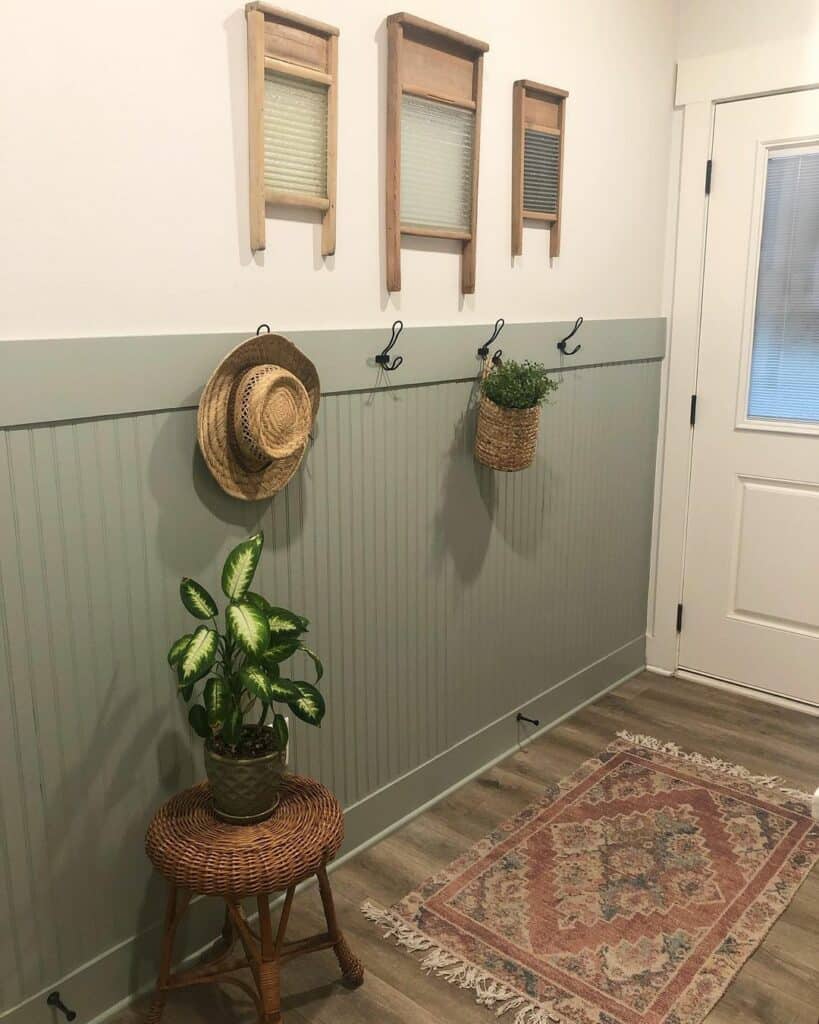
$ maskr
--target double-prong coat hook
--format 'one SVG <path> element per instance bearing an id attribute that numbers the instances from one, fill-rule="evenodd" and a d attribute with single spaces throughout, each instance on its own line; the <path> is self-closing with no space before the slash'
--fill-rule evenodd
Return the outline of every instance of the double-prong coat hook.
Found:
<path id="1" fill-rule="evenodd" d="M 392 326 L 392 334 L 390 340 L 382 352 L 375 356 L 375 362 L 386 371 L 391 372 L 399 368 L 403 361 L 403 357 L 399 355 L 393 358 L 391 363 L 389 353 L 395 344 L 403 328 L 403 324 L 401 320 L 396 320 Z"/>
<path id="2" fill-rule="evenodd" d="M 492 343 L 496 340 L 503 329 L 505 322 L 503 318 L 498 318 L 495 323 L 493 332 L 489 339 L 484 344 L 478 348 L 477 353 L 482 359 L 486 359 L 489 354 L 489 349 Z M 502 350 L 497 350 L 492 361 L 496 364 L 502 354 Z"/>
<path id="3" fill-rule="evenodd" d="M 582 347 L 578 343 L 571 351 L 567 351 L 566 346 L 567 342 L 574 336 L 584 322 L 583 316 L 581 314 L 577 319 L 571 332 L 557 343 L 557 349 L 565 355 L 569 356 L 573 355 Z"/>
<path id="4" fill-rule="evenodd" d="M 48 1006 L 56 1009 L 62 1013 L 69 1022 L 75 1020 L 77 1015 L 75 1011 L 69 1009 L 61 1000 L 59 991 L 53 991 L 48 995 L 46 1002 Z"/>

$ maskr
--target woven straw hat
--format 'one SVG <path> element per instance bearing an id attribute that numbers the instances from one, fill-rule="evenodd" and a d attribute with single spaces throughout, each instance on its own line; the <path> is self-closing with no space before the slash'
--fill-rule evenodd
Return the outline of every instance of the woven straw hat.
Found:
<path id="1" fill-rule="evenodd" d="M 249 338 L 230 352 L 212 374 L 201 395 L 198 412 L 198 440 L 201 451 L 215 479 L 228 494 L 244 500 L 257 500 L 272 496 L 286 485 L 300 465 L 320 402 L 320 384 L 315 366 L 284 336 L 268 333 Z"/>

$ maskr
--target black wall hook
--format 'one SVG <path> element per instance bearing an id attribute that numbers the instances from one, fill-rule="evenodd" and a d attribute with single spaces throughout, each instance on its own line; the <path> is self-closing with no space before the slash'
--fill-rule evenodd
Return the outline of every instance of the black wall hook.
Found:
<path id="1" fill-rule="evenodd" d="M 526 716 L 519 712 L 516 716 L 516 722 L 525 722 L 537 727 L 540 723 L 540 719 L 534 719 Z"/>
<path id="2" fill-rule="evenodd" d="M 68 1009 L 62 1001 L 61 1002 L 59 991 L 53 991 L 48 996 L 46 1002 L 49 1007 L 53 1007 L 63 1013 L 68 1021 L 73 1021 L 77 1015 L 75 1011 Z"/>
<path id="3" fill-rule="evenodd" d="M 270 325 L 266 323 L 261 323 L 257 328 L 256 333 L 257 337 L 259 335 L 263 332 L 263 329 L 265 329 L 264 333 L 270 333 L 271 331 Z"/>
<path id="4" fill-rule="evenodd" d="M 578 343 L 571 351 L 567 351 L 566 346 L 567 342 L 574 336 L 584 322 L 583 316 L 579 316 L 577 319 L 573 328 L 569 334 L 557 343 L 557 349 L 565 355 L 569 356 L 573 355 L 582 347 Z"/>
<path id="5" fill-rule="evenodd" d="M 486 359 L 489 354 L 489 349 L 492 343 L 496 340 L 503 329 L 505 322 L 503 318 L 498 318 L 495 323 L 493 332 L 489 339 L 482 346 L 477 349 L 477 353 L 482 359 Z M 496 357 L 499 355 L 496 352 Z M 493 357 L 493 362 L 496 360 Z"/>
<path id="6" fill-rule="evenodd" d="M 401 320 L 396 320 L 392 326 L 392 334 L 390 340 L 382 352 L 375 356 L 375 362 L 379 365 L 386 371 L 391 372 L 399 368 L 403 361 L 403 357 L 398 355 L 390 362 L 389 352 L 395 344 L 403 328 L 403 324 Z"/>

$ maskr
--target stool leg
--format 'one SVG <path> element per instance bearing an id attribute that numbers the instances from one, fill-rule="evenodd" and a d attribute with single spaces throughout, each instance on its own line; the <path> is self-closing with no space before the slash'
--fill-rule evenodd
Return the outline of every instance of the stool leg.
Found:
<path id="1" fill-rule="evenodd" d="M 191 893 L 170 884 L 167 898 L 161 949 L 161 955 L 157 987 L 145 1020 L 145 1024 L 159 1024 L 164 1008 L 166 996 L 165 988 L 170 976 L 173 957 L 173 946 L 177 928 L 191 897 Z"/>
<path id="2" fill-rule="evenodd" d="M 262 1013 L 259 1024 L 278 1024 L 282 1020 L 280 1010 L 280 980 L 278 947 L 279 943 L 274 944 L 268 896 L 264 894 L 257 897 L 260 945 L 258 971 L 257 977 L 262 1006 Z"/>
<path id="3" fill-rule="evenodd" d="M 318 882 L 329 935 L 334 944 L 334 951 L 343 975 L 344 982 L 351 987 L 356 987 L 363 983 L 364 977 L 363 964 L 351 951 L 338 925 L 331 889 L 325 866 L 322 866 L 317 873 Z"/>
<path id="4" fill-rule="evenodd" d="M 226 903 L 225 916 L 221 936 L 227 950 L 231 949 L 235 941 L 235 931 L 231 919 L 229 910 Z"/>

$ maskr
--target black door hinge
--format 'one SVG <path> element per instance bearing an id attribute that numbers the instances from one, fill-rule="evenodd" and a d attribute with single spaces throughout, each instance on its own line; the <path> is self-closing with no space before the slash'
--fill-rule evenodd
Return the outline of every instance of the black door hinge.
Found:
<path id="1" fill-rule="evenodd" d="M 683 611 L 683 604 L 679 603 L 677 606 L 676 619 L 676 629 L 677 633 L 680 633 L 682 629 Z"/>
<path id="2" fill-rule="evenodd" d="M 705 185 L 705 193 L 706 195 L 710 194 L 711 189 L 712 173 L 712 160 L 708 159 L 706 164 Z"/>
<path id="3" fill-rule="evenodd" d="M 690 403 L 690 424 L 692 427 L 695 425 L 696 419 L 697 395 L 692 393 Z"/>

